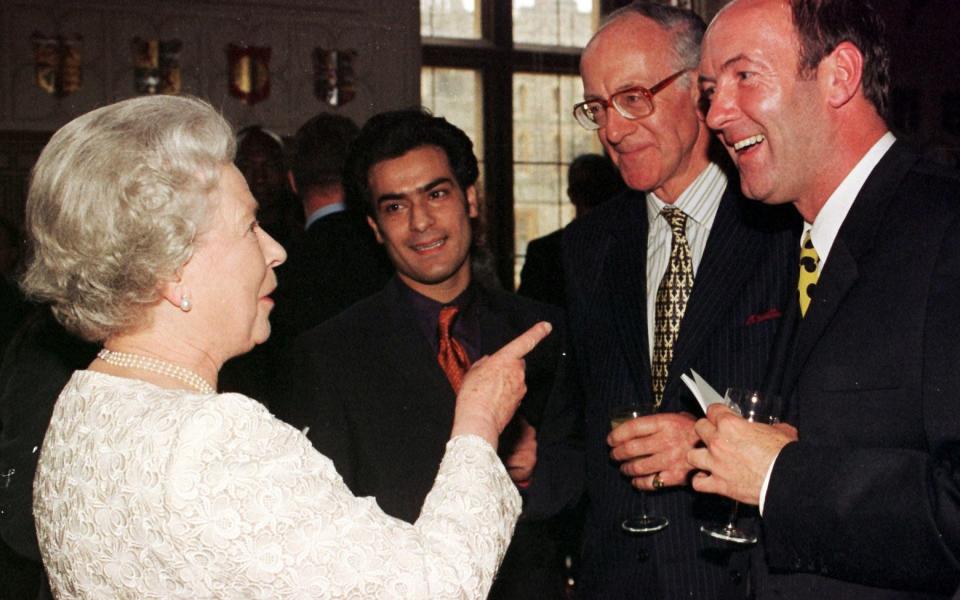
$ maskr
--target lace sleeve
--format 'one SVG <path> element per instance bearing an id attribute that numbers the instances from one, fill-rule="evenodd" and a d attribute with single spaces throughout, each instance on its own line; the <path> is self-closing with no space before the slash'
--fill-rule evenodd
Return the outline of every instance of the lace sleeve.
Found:
<path id="1" fill-rule="evenodd" d="M 169 463 L 166 499 L 170 511 L 169 530 L 199 591 L 249 598 L 361 597 L 380 598 L 485 598 L 507 546 L 520 509 L 519 497 L 492 448 L 478 437 L 460 437 L 450 441 L 434 487 L 426 499 L 422 516 L 414 526 L 384 514 L 372 498 L 355 498 L 345 486 L 329 460 L 317 453 L 302 434 L 271 417 L 260 405 L 241 395 L 220 395 L 186 421 Z"/>

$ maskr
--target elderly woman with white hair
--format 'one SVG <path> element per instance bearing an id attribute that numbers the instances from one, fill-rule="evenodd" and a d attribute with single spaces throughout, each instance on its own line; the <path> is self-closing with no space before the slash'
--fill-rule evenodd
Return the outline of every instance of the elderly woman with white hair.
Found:
<path id="1" fill-rule="evenodd" d="M 230 126 L 206 103 L 190 98 L 148 97 L 118 102 L 77 118 L 54 134 L 35 167 L 26 210 L 33 251 L 22 284 L 31 297 L 47 302 L 67 329 L 104 345 L 96 360 L 73 376 L 58 399 L 44 442 L 34 483 L 34 507 L 39 545 L 54 594 L 60 598 L 340 598 L 485 598 L 520 511 L 519 495 L 496 454 L 496 442 L 524 392 L 522 356 L 550 331 L 543 322 L 473 367 L 458 397 L 451 437 L 434 488 L 414 526 L 384 515 L 372 499 L 353 498 L 328 459 L 317 453 L 301 433 L 273 418 L 261 404 L 240 394 L 216 394 L 217 372 L 224 362 L 268 338 L 276 267 L 285 259 L 284 250 L 257 226 L 255 201 L 233 163 L 234 143 Z"/>

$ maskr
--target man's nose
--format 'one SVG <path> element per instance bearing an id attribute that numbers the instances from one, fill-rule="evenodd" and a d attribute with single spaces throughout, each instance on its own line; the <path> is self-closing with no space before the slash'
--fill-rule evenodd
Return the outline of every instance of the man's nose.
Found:
<path id="1" fill-rule="evenodd" d="M 410 224 L 411 230 L 420 232 L 426 230 L 434 223 L 434 219 L 431 208 L 427 202 L 414 202 L 411 207 L 410 214 Z"/>
<path id="2" fill-rule="evenodd" d="M 728 124 L 739 114 L 737 106 L 732 94 L 728 93 L 721 93 L 718 89 L 714 89 L 708 99 L 702 101 L 706 106 L 706 123 L 709 128 L 716 131 L 722 130 Z"/>
<path id="3" fill-rule="evenodd" d="M 621 142 L 627 136 L 635 130 L 637 126 L 635 120 L 628 119 L 622 115 L 611 103 L 605 110 L 606 123 L 601 132 L 611 144 L 615 145 Z"/>

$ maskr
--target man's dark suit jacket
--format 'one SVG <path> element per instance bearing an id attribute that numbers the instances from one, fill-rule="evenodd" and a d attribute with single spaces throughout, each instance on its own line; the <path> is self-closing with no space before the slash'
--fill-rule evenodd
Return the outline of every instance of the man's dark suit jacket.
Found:
<path id="1" fill-rule="evenodd" d="M 639 495 L 610 459 L 608 410 L 613 406 L 652 397 L 646 310 L 646 266 L 648 226 L 644 194 L 629 190 L 568 225 L 563 242 L 569 328 L 573 355 L 584 393 L 588 507 L 581 584 L 582 597 L 608 600 L 620 598 L 746 598 L 748 552 L 711 542 L 699 530 L 701 523 L 719 523 L 729 515 L 730 502 L 715 496 L 695 494 L 689 487 L 674 487 L 646 495 L 649 511 L 669 518 L 668 528 L 642 537 L 621 531 L 620 521 L 639 510 Z M 787 210 L 762 206 L 740 197 L 736 180 L 731 180 L 721 201 L 697 274 L 675 349 L 662 410 L 703 416 L 701 409 L 678 377 L 694 368 L 722 393 L 727 386 L 760 387 L 782 310 L 796 284 L 796 267 L 791 274 L 788 265 L 797 252 L 799 219 Z"/>
<path id="2" fill-rule="evenodd" d="M 0 371 L 0 475 L 8 475 L 0 479 L 0 568 L 0 599 L 50 598 L 50 594 L 41 562 L 32 512 L 32 485 L 40 449 L 57 397 L 75 369 L 84 368 L 92 361 L 97 348 L 66 333 L 47 310 L 43 309 L 30 316 L 8 346 Z"/>
<path id="3" fill-rule="evenodd" d="M 563 228 L 544 236 L 530 241 L 527 246 L 526 254 L 520 277 L 520 282 L 517 294 L 560 307 L 565 307 L 563 270 L 561 256 Z"/>
<path id="4" fill-rule="evenodd" d="M 289 340 L 339 313 L 357 301 L 379 291 L 395 272 L 381 245 L 377 243 L 370 228 L 362 216 L 351 210 L 344 210 L 323 217 L 312 223 L 298 242 L 288 249 L 288 261 L 277 269 L 278 287 L 274 295 L 276 306 L 271 318 L 276 334 Z"/>
<path id="5" fill-rule="evenodd" d="M 455 396 L 419 323 L 413 318 L 399 281 L 394 279 L 381 291 L 301 337 L 294 344 L 292 399 L 298 404 L 292 414 L 278 414 L 297 428 L 310 427 L 308 436 L 320 452 L 331 458 L 350 489 L 359 496 L 374 496 L 383 511 L 409 522 L 415 521 L 434 482 L 453 421 Z M 552 409 L 568 403 L 547 401 L 552 393 L 561 393 L 565 357 L 562 315 L 558 309 L 501 291 L 477 287 L 482 354 L 490 354 L 540 320 L 552 321 L 555 330 L 526 357 L 526 382 L 528 390 L 520 409 L 530 423 L 547 434 L 558 429 L 550 423 L 559 419 Z M 533 522 L 527 529 L 521 522 L 498 579 L 510 579 L 512 584 L 503 597 L 551 598 L 544 586 L 559 590 L 560 580 L 559 564 L 552 563 L 553 555 L 547 530 Z M 554 510 L 576 496 L 581 484 L 582 463 L 560 460 L 554 466 L 566 475 L 550 476 L 547 467 L 535 473 L 526 503 L 540 507 L 554 503 Z M 524 572 L 511 573 L 512 563 L 523 565 Z"/>
<path id="6" fill-rule="evenodd" d="M 788 402 L 787 420 L 798 428 L 800 441 L 786 446 L 775 462 L 764 506 L 764 542 L 769 564 L 776 574 L 761 580 L 760 598 L 916 598 L 923 593 L 950 596 L 960 582 L 960 177 L 923 165 L 902 143 L 896 143 L 874 168 L 845 219 L 823 267 L 810 308 L 793 333 L 778 339 L 784 395 Z"/>
<path id="7" fill-rule="evenodd" d="M 21 322 L 28 316 L 31 306 L 25 299 L 16 285 L 5 277 L 0 276 L 0 356 L 20 326 Z"/>

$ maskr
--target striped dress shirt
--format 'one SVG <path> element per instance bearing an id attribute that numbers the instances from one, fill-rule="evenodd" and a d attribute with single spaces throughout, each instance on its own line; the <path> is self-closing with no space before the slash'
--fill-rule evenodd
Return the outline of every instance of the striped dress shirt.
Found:
<path id="1" fill-rule="evenodd" d="M 690 247 L 695 277 L 720 203 L 728 182 L 726 175 L 716 164 L 710 163 L 672 205 L 682 210 L 687 215 L 686 236 Z M 666 271 L 671 252 L 672 234 L 670 226 L 660 213 L 667 205 L 650 191 L 646 196 L 646 207 L 649 226 L 646 269 L 647 323 L 649 355 L 653 355 L 656 296 L 661 281 Z"/>

